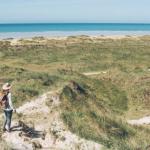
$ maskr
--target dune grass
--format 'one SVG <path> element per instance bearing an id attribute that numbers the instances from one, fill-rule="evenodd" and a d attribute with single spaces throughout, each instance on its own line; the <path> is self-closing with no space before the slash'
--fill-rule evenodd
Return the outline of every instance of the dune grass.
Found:
<path id="1" fill-rule="evenodd" d="M 12 44 L 10 40 L 6 40 L 0 41 L 0 86 L 5 82 L 11 82 L 13 86 L 12 92 L 13 94 L 13 100 L 16 106 L 19 106 L 44 92 L 54 88 L 64 87 L 62 93 L 63 107 L 62 116 L 69 129 L 87 139 L 91 139 L 104 144 L 104 145 L 113 149 L 121 149 L 121 145 L 125 149 L 133 149 L 140 148 L 144 150 L 148 144 L 148 139 L 149 127 L 144 127 L 140 128 L 136 127 L 132 127 L 127 124 L 125 120 L 132 118 L 138 118 L 146 115 L 150 115 L 149 108 L 150 110 L 150 65 L 149 61 L 150 57 L 150 37 L 146 36 L 134 38 L 132 37 L 127 37 L 119 39 L 103 38 L 92 38 L 84 36 L 77 37 L 69 37 L 65 39 L 46 39 L 42 37 L 28 40 L 21 39 L 16 44 Z M 87 77 L 80 74 L 84 72 L 97 72 L 95 71 L 101 72 L 97 75 L 94 75 Z M 80 90 L 75 90 L 73 84 L 76 82 Z"/>
<path id="2" fill-rule="evenodd" d="M 54 86 L 55 83 L 59 81 L 59 78 L 53 75 L 49 75 L 48 73 L 32 72 L 21 68 L 9 67 L 5 65 L 2 65 L 0 70 L 1 77 L 0 79 L 1 83 L 1 87 L 3 83 L 8 82 L 12 83 L 13 88 L 12 89 L 14 103 L 15 103 L 16 107 L 33 98 L 34 97 L 39 95 L 46 91 L 50 90 L 51 87 Z"/>
<path id="3" fill-rule="evenodd" d="M 84 138 L 95 141 L 104 145 L 109 149 L 128 150 L 145 150 L 149 145 L 150 134 L 150 130 L 144 128 L 133 127 L 127 124 L 125 118 L 122 117 L 122 114 L 128 110 L 128 101 L 126 92 L 119 89 L 114 85 L 111 84 L 111 82 L 104 81 L 86 78 L 86 77 L 78 75 L 78 80 L 72 81 L 67 84 L 64 88 L 61 94 L 61 99 L 62 117 L 64 121 L 67 125 L 70 130 L 75 133 Z"/>

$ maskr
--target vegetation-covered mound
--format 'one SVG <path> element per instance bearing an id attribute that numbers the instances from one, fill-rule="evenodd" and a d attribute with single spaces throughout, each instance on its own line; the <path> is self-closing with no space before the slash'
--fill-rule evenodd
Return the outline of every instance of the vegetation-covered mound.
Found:
<path id="1" fill-rule="evenodd" d="M 107 148 L 125 150 L 134 150 L 139 149 L 144 150 L 149 144 L 149 138 L 148 134 L 150 134 L 150 130 L 145 131 L 144 129 L 140 128 L 134 128 L 126 123 L 126 122 L 121 116 L 128 108 L 128 100 L 125 92 L 119 89 L 114 85 L 109 82 L 100 80 L 90 79 L 85 77 L 81 77 L 75 81 L 70 81 L 64 88 L 61 95 L 62 105 L 63 110 L 62 113 L 62 117 L 64 121 L 68 126 L 71 131 L 74 132 L 82 137 L 99 142 L 106 146 Z"/>

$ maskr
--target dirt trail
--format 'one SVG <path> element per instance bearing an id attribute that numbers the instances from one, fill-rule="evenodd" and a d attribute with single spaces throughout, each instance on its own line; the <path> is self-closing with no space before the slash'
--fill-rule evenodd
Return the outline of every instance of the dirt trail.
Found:
<path id="1" fill-rule="evenodd" d="M 2 135 L 3 138 L 11 148 L 11 149 L 20 150 L 30 150 L 39 149 L 48 150 L 46 149 L 53 150 L 99 150 L 103 147 L 101 145 L 94 142 L 83 139 L 72 133 L 67 129 L 60 117 L 60 110 L 59 105 L 60 103 L 58 91 L 54 91 L 44 94 L 35 100 L 27 103 L 17 109 L 17 113 L 18 115 L 17 119 L 13 119 L 12 126 L 12 131 L 11 133 L 7 133 L 7 132 Z M 19 116 L 21 121 L 18 120 Z"/>
<path id="2" fill-rule="evenodd" d="M 143 124 L 147 125 L 150 124 L 150 116 L 148 116 L 135 120 L 128 120 L 128 123 L 132 125 L 145 125 Z"/>
<path id="3" fill-rule="evenodd" d="M 92 75 L 105 74 L 108 72 L 104 71 L 99 72 L 101 71 L 99 71 L 97 72 L 91 72 L 81 73 L 84 75 L 88 76 Z"/>

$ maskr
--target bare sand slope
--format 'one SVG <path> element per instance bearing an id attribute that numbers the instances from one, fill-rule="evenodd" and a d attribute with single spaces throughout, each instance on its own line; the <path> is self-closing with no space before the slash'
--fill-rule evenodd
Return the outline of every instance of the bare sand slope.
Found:
<path id="1" fill-rule="evenodd" d="M 94 142 L 83 139 L 74 134 L 70 132 L 64 124 L 60 117 L 60 110 L 59 105 L 60 103 L 58 91 L 53 91 L 45 94 L 44 94 L 35 100 L 27 103 L 17 109 L 17 119 L 14 119 L 12 123 L 12 130 L 14 130 L 10 133 L 4 133 L 2 137 L 12 149 L 19 150 L 30 150 L 39 149 L 48 150 L 46 149 L 53 150 L 99 150 L 103 147 L 101 145 Z"/>

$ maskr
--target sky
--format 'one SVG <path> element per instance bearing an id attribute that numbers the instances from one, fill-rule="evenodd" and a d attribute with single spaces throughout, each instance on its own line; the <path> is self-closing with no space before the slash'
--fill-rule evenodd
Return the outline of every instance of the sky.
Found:
<path id="1" fill-rule="evenodd" d="M 150 23 L 150 0 L 0 0 L 0 23 L 37 23 L 35 22 L 42 23 L 66 23 L 73 22 L 79 23 L 77 22 L 94 23 L 92 22 L 99 23 L 135 23 Z"/>

